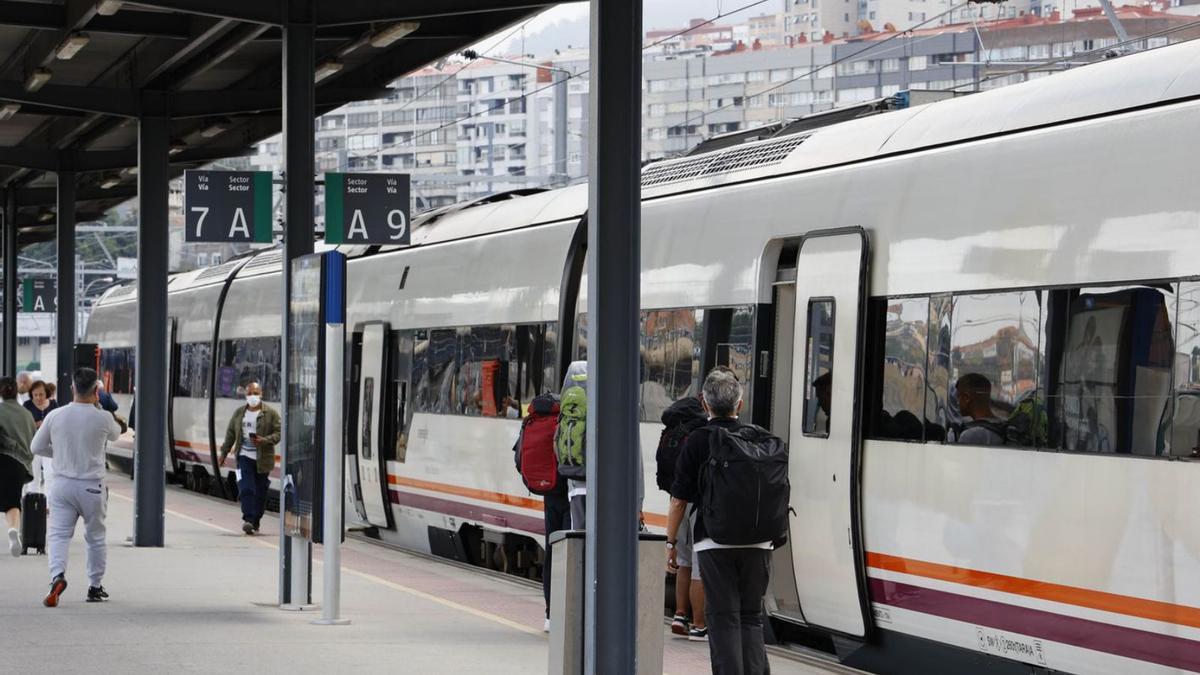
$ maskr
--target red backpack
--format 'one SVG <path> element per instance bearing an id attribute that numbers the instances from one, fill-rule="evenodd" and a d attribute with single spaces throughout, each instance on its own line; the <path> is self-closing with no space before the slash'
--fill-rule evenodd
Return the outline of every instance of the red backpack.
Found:
<path id="1" fill-rule="evenodd" d="M 514 458 L 517 469 L 529 491 L 538 495 L 546 495 L 557 491 L 559 487 L 558 465 L 554 442 L 560 408 L 558 398 L 548 393 L 535 397 L 531 402 L 528 415 L 523 421 L 520 434 L 514 447 Z"/>

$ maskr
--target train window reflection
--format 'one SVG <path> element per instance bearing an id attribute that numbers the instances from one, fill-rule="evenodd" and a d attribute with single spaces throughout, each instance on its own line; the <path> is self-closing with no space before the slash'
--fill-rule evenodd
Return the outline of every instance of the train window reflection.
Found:
<path id="1" fill-rule="evenodd" d="M 242 398 L 245 394 L 245 386 L 252 381 L 257 381 L 263 389 L 263 400 L 280 401 L 280 337 L 253 337 L 222 340 L 219 345 L 217 373 L 217 396 L 225 398 Z"/>
<path id="2" fill-rule="evenodd" d="M 1017 292 L 964 295 L 954 297 L 950 325 L 951 428 L 946 435 L 950 442 L 973 445 L 1010 445 L 1022 447 L 1036 447 L 1044 442 L 1045 424 L 1044 406 L 1037 398 L 1038 341 L 1040 314 L 1039 294 L 1035 290 Z"/>
<path id="3" fill-rule="evenodd" d="M 1066 311 L 1065 329 L 1055 403 L 1061 437 L 1061 448 L 1070 451 L 1154 455 L 1164 453 L 1169 424 L 1171 376 L 1175 351 L 1172 321 L 1175 302 L 1174 285 L 1159 287 L 1083 289 L 1073 293 Z"/>
<path id="4" fill-rule="evenodd" d="M 881 372 L 876 374 L 878 397 L 873 403 L 874 415 L 869 433 L 874 437 L 897 440 L 919 441 L 923 439 L 922 418 L 926 400 L 925 371 L 930 301 L 926 298 L 888 299 L 876 309 L 876 322 L 881 322 L 882 344 Z"/>
<path id="5" fill-rule="evenodd" d="M 510 364 L 514 350 L 514 330 L 512 326 L 485 326 L 459 329 L 459 406 L 462 413 L 469 416 L 504 417 L 519 417 L 519 407 L 510 384 Z"/>
<path id="6" fill-rule="evenodd" d="M 135 347 L 125 347 L 123 348 L 110 348 L 101 350 L 101 376 L 105 383 L 106 390 L 112 394 L 133 394 L 135 367 Z"/>
<path id="7" fill-rule="evenodd" d="M 1168 449 L 1171 456 L 1200 458 L 1200 282 L 1190 281 L 1179 284 L 1177 340 L 1174 351 L 1174 411 Z"/>
<path id="8" fill-rule="evenodd" d="M 456 360 L 458 339 L 455 330 L 432 330 L 430 334 L 426 356 L 425 385 L 427 389 L 427 412 L 448 414 L 460 412 L 459 400 L 456 394 Z"/>
<path id="9" fill-rule="evenodd" d="M 811 300 L 808 307 L 807 330 L 803 432 L 808 435 L 825 437 L 829 435 L 834 339 L 834 303 L 832 299 L 824 300 Z"/>
<path id="10" fill-rule="evenodd" d="M 658 422 L 663 412 L 675 401 L 693 395 L 694 374 L 697 368 L 698 354 L 695 311 L 691 309 L 644 311 L 642 317 L 641 354 L 641 402 L 642 420 L 648 422 Z"/>
<path id="11" fill-rule="evenodd" d="M 178 366 L 178 379 L 175 385 L 175 395 L 180 397 L 207 398 L 210 391 L 211 343 L 206 342 L 179 343 L 177 352 Z"/>

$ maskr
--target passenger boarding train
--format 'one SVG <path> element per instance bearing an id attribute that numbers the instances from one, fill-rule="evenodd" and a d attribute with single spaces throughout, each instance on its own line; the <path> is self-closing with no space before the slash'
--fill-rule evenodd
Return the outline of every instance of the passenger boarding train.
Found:
<path id="1" fill-rule="evenodd" d="M 652 486 L 660 413 L 674 400 L 696 394 L 704 374 L 717 364 L 731 367 L 747 387 L 744 416 L 789 440 L 793 510 L 789 544 L 776 552 L 768 608 L 779 630 L 797 627 L 848 664 L 874 671 L 1144 673 L 1200 671 L 1200 135 L 1200 41 L 1128 56 L 1011 87 L 813 128 L 802 120 L 753 139 L 647 166 L 643 172 L 640 411 L 645 484 Z M 387 543 L 535 575 L 542 525 L 541 500 L 525 492 L 511 460 L 519 413 L 536 393 L 556 389 L 566 363 L 587 353 L 586 186 L 503 195 L 429 213 L 417 221 L 408 249 L 347 247 L 351 380 L 347 519 Z M 245 381 L 258 378 L 273 406 L 280 399 L 280 252 L 271 250 L 172 278 L 168 292 L 173 348 L 170 471 L 203 491 L 230 482 L 231 465 L 217 467 L 215 449 Z M 132 384 L 135 290 L 130 285 L 109 291 L 94 309 L 87 340 L 100 344 L 105 382 L 126 409 Z M 649 489 L 644 507 L 650 526 L 664 526 L 668 495 Z M 830 382 L 827 402 L 816 397 L 815 379 Z M 112 449 L 113 462 L 129 461 L 128 445 Z"/>

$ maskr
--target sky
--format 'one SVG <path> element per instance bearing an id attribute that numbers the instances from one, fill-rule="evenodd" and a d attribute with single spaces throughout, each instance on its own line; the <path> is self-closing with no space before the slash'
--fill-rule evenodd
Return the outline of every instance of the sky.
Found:
<path id="1" fill-rule="evenodd" d="M 557 49 L 586 46 L 588 31 L 589 2 L 575 2 L 554 7 L 532 19 L 500 48 L 492 47 L 514 28 L 501 32 L 497 37 L 481 42 L 477 49 L 490 49 L 492 54 L 506 53 L 513 54 L 530 53 L 544 57 Z M 753 3 L 756 0 L 643 0 L 643 30 L 684 27 L 690 18 L 708 19 Z M 731 23 L 743 21 L 750 16 L 781 11 L 783 0 L 767 0 L 761 4 L 730 16 L 725 20 Z"/>

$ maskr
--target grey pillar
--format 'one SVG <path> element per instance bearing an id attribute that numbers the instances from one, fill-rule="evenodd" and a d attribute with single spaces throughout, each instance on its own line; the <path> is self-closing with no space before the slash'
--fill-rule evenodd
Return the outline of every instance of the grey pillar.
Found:
<path id="1" fill-rule="evenodd" d="M 289 419 L 287 399 L 291 394 L 287 389 L 290 345 L 287 308 L 291 289 L 290 260 L 313 252 L 315 188 L 314 129 L 315 107 L 315 15 L 312 0 L 289 0 L 287 21 L 283 27 L 283 137 L 285 184 L 285 210 L 284 255 L 282 275 L 283 319 L 281 330 L 283 354 L 281 375 L 284 390 L 282 433 L 284 440 L 281 453 L 285 474 L 287 469 L 287 445 Z M 310 543 L 302 539 L 286 537 L 281 526 L 280 541 L 281 556 L 279 604 L 305 605 L 311 603 Z"/>
<path id="2" fill-rule="evenodd" d="M 11 187 L 6 191 L 4 202 L 3 263 L 3 357 L 0 361 L 3 367 L 3 375 L 14 376 L 16 372 L 17 334 L 18 250 L 17 215 L 15 197 L 15 188 Z"/>
<path id="3" fill-rule="evenodd" d="M 569 94 L 568 83 L 569 75 L 565 71 L 557 70 L 556 72 L 554 123 L 555 129 L 554 148 L 555 172 L 555 183 L 565 185 L 568 180 L 568 108 Z"/>
<path id="4" fill-rule="evenodd" d="M 70 400 L 76 328 L 77 309 L 75 302 L 76 281 L 75 228 L 75 173 L 71 171 L 58 171 L 57 176 L 57 218 L 56 235 L 57 269 L 56 350 L 57 357 L 56 373 L 59 401 Z"/>
<path id="5" fill-rule="evenodd" d="M 167 293 L 168 259 L 169 119 L 164 116 L 144 116 L 139 121 L 138 154 L 138 219 L 137 330 L 135 376 L 135 396 L 137 429 L 135 437 L 134 547 L 160 547 L 164 545 L 165 473 L 167 442 L 168 385 L 167 380 L 168 302 Z"/>
<path id="6" fill-rule="evenodd" d="M 591 0 L 590 173 L 588 223 L 589 402 L 587 432 L 588 466 L 585 639 L 585 670 L 590 675 L 633 675 L 636 663 L 637 591 L 637 486 L 639 482 L 638 392 L 640 253 L 641 0 Z"/>

